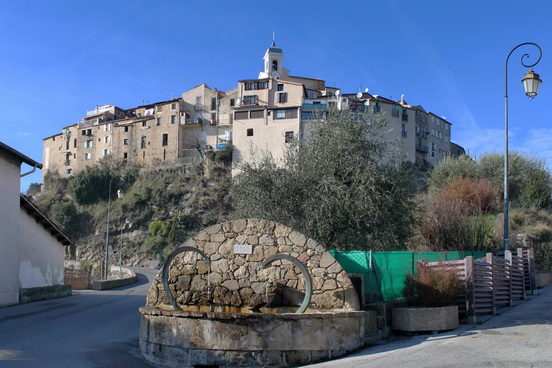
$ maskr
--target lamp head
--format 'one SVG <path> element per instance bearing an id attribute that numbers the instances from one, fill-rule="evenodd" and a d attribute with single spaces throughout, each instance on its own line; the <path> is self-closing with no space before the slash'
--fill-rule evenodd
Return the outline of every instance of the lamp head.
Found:
<path id="1" fill-rule="evenodd" d="M 537 95 L 539 87 L 542 82 L 542 80 L 538 77 L 540 77 L 538 74 L 533 72 L 533 70 L 529 70 L 524 76 L 522 80 L 523 83 L 525 88 L 525 92 L 527 96 L 531 99 L 532 99 Z"/>

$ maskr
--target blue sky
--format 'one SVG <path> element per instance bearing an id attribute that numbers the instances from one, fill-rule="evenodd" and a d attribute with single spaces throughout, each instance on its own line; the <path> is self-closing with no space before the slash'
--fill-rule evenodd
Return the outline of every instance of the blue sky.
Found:
<path id="1" fill-rule="evenodd" d="M 284 66 L 294 75 L 324 79 L 331 85 L 352 93 L 369 88 L 370 93 L 398 100 L 403 93 L 406 101 L 445 117 L 452 123 L 452 140 L 477 157 L 485 152 L 504 152 L 504 64 L 510 49 L 523 42 L 536 42 L 543 50 L 542 61 L 534 68 L 543 81 L 539 95 L 532 101 L 525 97 L 521 80 L 527 70 L 519 64 L 523 53 L 537 57 L 536 49 L 528 47 L 515 51 L 509 62 L 510 149 L 543 157 L 552 168 L 552 114 L 545 110 L 552 92 L 552 23 L 547 18 L 552 12 L 552 1 L 538 0 L 529 3 L 507 0 L 450 1 L 446 0 L 384 0 L 341 3 L 334 0 L 261 2 L 252 0 L 200 1 L 195 0 L 71 1 L 0 0 L 0 140 L 36 160 L 42 162 L 43 138 L 59 133 L 62 127 L 76 123 L 97 105 L 110 104 L 126 108 L 169 99 L 203 82 L 222 91 L 235 87 L 239 79 L 255 78 L 262 67 L 262 58 L 275 32 L 277 45 L 284 50 Z M 24 192 L 30 183 L 42 181 L 39 173 L 23 178 L 21 188 Z"/>

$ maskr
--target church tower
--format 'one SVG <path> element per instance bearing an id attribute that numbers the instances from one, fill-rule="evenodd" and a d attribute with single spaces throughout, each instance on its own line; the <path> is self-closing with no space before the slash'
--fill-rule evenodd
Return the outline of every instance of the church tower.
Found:
<path id="1" fill-rule="evenodd" d="M 272 44 L 267 50 L 264 56 L 264 69 L 259 75 L 259 79 L 266 78 L 273 78 L 278 79 L 285 74 L 282 65 L 283 57 L 283 53 L 282 49 L 276 46 L 275 42 L 272 42 Z"/>

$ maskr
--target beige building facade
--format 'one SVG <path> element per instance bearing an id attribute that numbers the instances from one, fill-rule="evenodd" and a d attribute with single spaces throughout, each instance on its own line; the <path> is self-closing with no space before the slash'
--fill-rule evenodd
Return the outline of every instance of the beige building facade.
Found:
<path id="1" fill-rule="evenodd" d="M 115 165 L 134 167 L 153 167 L 202 159 L 206 151 L 220 149 L 231 142 L 233 149 L 233 162 L 234 172 L 239 163 L 252 160 L 262 151 L 269 151 L 276 158 L 282 158 L 286 147 L 293 139 L 304 139 L 308 133 L 309 121 L 332 109 L 349 110 L 353 114 L 360 114 L 366 111 L 379 114 L 387 121 L 387 126 L 380 136 L 392 146 L 390 152 L 405 161 L 434 165 L 451 152 L 451 124 L 444 118 L 401 100 L 395 101 L 367 93 L 346 94 L 334 87 L 328 87 L 323 79 L 291 76 L 289 70 L 283 67 L 284 52 L 273 43 L 264 54 L 264 67 L 257 79 L 239 80 L 236 88 L 226 92 L 216 90 L 202 84 L 183 93 L 179 98 L 140 106 L 126 110 L 108 104 L 89 111 L 80 122 L 63 128 L 61 133 L 44 139 L 43 173 L 56 172 L 63 176 L 70 176 L 103 159 Z"/>

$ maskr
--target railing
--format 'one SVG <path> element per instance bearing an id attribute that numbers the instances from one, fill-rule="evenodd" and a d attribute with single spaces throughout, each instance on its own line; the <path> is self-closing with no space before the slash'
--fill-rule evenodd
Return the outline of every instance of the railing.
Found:
<path id="1" fill-rule="evenodd" d="M 303 103 L 301 108 L 303 109 L 301 110 L 320 110 L 324 111 L 328 110 L 328 105 L 326 104 L 317 104 L 307 103 Z"/>

